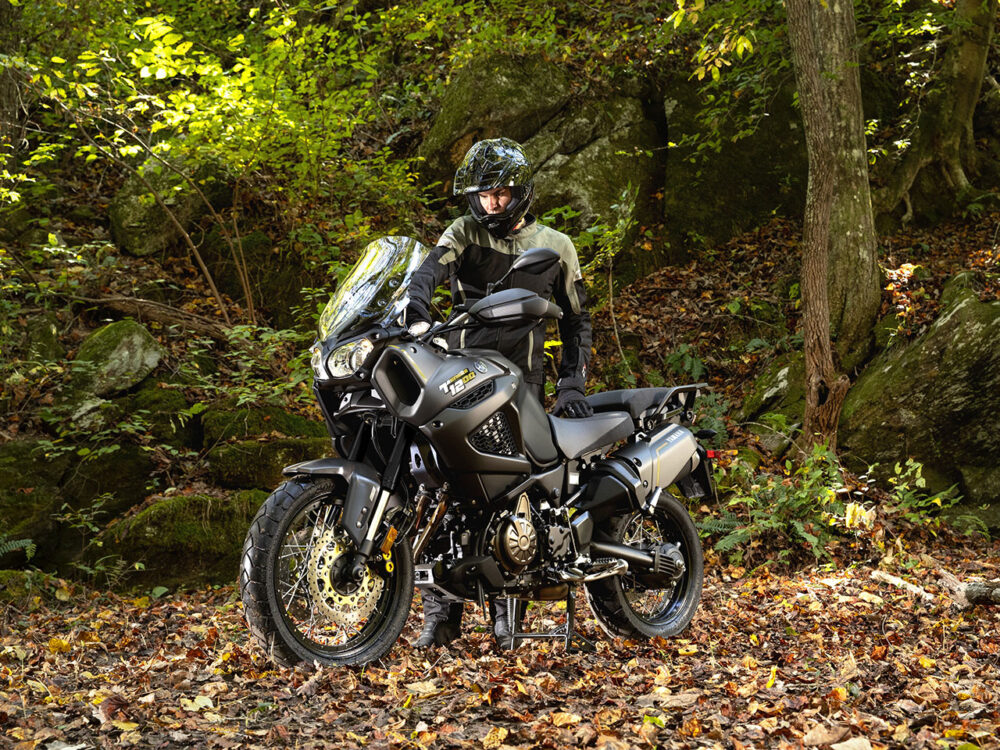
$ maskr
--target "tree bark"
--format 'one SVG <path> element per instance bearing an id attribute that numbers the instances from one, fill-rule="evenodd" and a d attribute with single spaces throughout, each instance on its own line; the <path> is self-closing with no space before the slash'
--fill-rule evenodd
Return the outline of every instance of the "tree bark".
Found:
<path id="1" fill-rule="evenodd" d="M 19 90 L 13 69 L 8 64 L 0 68 L 0 168 L 10 168 L 10 163 L 18 147 L 21 129 L 18 121 L 19 101 Z M 0 55 L 14 56 L 19 52 L 20 41 L 18 31 L 18 22 L 19 8 L 10 4 L 7 0 L 0 0 Z"/>
<path id="2" fill-rule="evenodd" d="M 997 0 L 956 0 L 954 7 L 955 30 L 947 46 L 942 66 L 935 85 L 926 97 L 910 147 L 890 177 L 887 185 L 876 197 L 879 214 L 893 213 L 901 201 L 906 201 L 907 209 L 902 219 L 905 224 L 912 218 L 908 197 L 910 189 L 920 172 L 925 168 L 938 167 L 945 186 L 958 199 L 972 187 L 968 176 L 976 173 L 976 162 L 972 131 L 972 118 L 981 93 L 998 7 Z"/>
<path id="3" fill-rule="evenodd" d="M 841 369 L 850 372 L 867 358 L 872 345 L 872 333 L 881 302 L 881 286 L 877 258 L 877 244 L 869 182 L 867 147 L 857 52 L 858 46 L 853 8 L 849 3 L 833 4 L 826 13 L 821 8 L 813 9 L 816 14 L 823 13 L 827 18 L 816 18 L 824 25 L 816 36 L 821 74 L 820 83 L 826 90 L 831 119 L 833 187 L 833 203 L 831 211 L 828 280 L 830 327 Z"/>
<path id="4" fill-rule="evenodd" d="M 789 33 L 796 79 L 805 130 L 809 168 L 802 245 L 803 258 L 802 265 L 803 320 L 806 375 L 806 402 L 802 435 L 806 444 L 825 443 L 835 451 L 837 423 L 849 383 L 848 378 L 835 370 L 830 334 L 830 317 L 828 293 L 828 276 L 831 222 L 835 187 L 834 128 L 836 117 L 832 101 L 834 94 L 832 87 L 824 84 L 823 76 L 830 73 L 821 68 L 820 51 L 823 47 L 820 38 L 840 23 L 853 25 L 853 6 L 844 0 L 835 0 L 824 6 L 814 0 L 786 0 Z M 845 66 L 840 65 L 833 68 L 834 74 Z"/>

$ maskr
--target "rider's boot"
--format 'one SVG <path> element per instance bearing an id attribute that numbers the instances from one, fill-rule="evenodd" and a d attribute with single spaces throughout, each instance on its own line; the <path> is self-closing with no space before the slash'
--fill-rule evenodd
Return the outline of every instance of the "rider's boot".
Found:
<path id="1" fill-rule="evenodd" d="M 446 645 L 460 635 L 463 606 L 461 602 L 450 602 L 431 591 L 423 591 L 422 596 L 424 615 L 424 626 L 422 632 L 413 644 L 415 648 L 427 648 L 434 645 Z"/>

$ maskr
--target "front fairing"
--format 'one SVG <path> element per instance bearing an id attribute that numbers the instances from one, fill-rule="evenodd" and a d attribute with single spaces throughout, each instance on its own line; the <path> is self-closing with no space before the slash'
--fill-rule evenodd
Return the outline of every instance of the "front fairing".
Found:
<path id="1" fill-rule="evenodd" d="M 351 388 L 364 385 L 369 374 L 366 368 L 375 359 L 387 339 L 400 329 L 398 322 L 409 301 L 408 290 L 414 274 L 429 254 L 429 250 L 419 242 L 407 237 L 394 236 L 379 239 L 369 244 L 354 267 L 328 303 L 320 316 L 318 338 L 312 349 L 312 364 L 319 388 Z M 344 348 L 358 342 L 365 342 L 366 356 L 343 357 Z M 338 362 L 342 368 L 338 371 L 333 365 Z"/>

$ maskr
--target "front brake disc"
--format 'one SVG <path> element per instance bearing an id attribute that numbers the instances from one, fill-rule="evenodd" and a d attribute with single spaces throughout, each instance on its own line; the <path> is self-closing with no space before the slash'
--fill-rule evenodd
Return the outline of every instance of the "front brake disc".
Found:
<path id="1" fill-rule="evenodd" d="M 342 627 L 355 627 L 370 616 L 375 608 L 384 587 L 384 579 L 372 573 L 370 565 L 366 567 L 362 580 L 351 593 L 342 593 L 335 587 L 332 577 L 337 559 L 352 552 L 343 541 L 343 530 L 332 528 L 324 532 L 311 552 L 308 563 L 307 582 L 313 604 L 322 615 Z"/>

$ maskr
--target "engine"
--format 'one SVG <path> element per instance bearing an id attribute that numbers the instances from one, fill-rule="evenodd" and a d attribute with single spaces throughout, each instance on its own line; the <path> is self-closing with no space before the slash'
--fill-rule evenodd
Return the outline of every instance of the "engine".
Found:
<path id="1" fill-rule="evenodd" d="M 514 512 L 502 518 L 493 536 L 492 549 L 494 555 L 505 569 L 516 574 L 524 571 L 536 556 L 538 551 L 538 535 L 531 519 L 530 505 L 526 494 L 522 494 Z"/>

